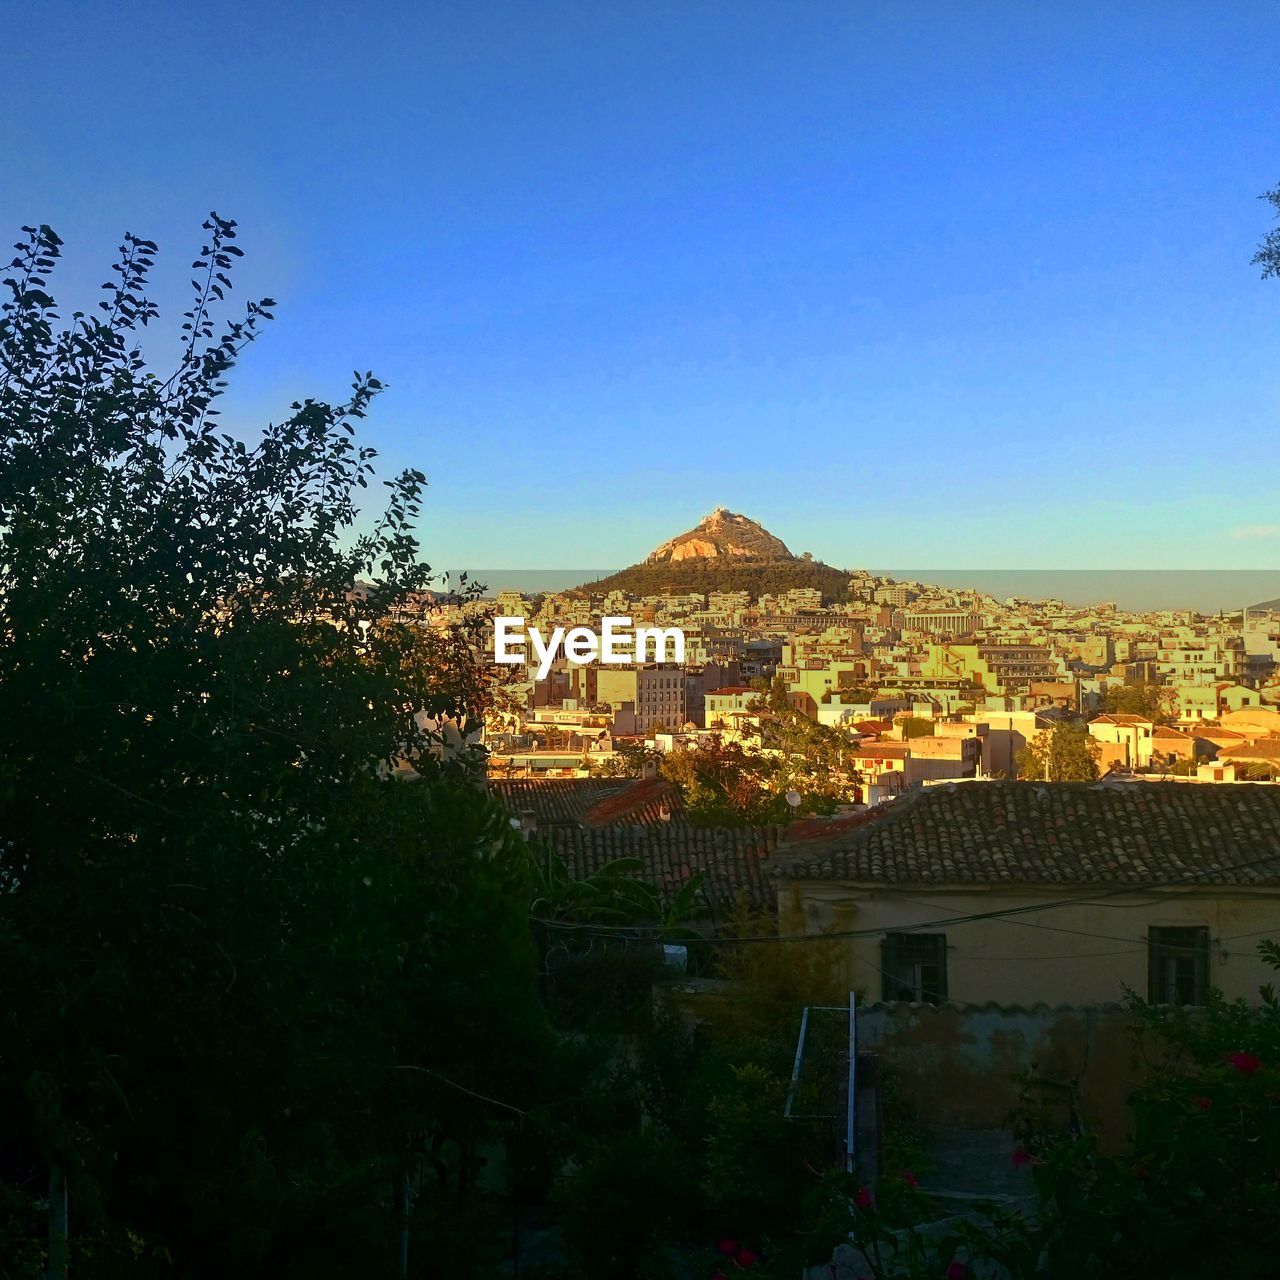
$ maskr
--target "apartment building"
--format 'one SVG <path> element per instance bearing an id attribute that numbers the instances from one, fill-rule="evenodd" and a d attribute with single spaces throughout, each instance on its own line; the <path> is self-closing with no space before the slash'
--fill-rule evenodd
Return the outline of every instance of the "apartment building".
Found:
<path id="1" fill-rule="evenodd" d="M 1088 733 L 1103 746 L 1099 764 L 1103 769 L 1113 765 L 1124 769 L 1144 770 L 1152 766 L 1155 724 L 1152 720 L 1138 715 L 1106 714 L 1089 721 Z"/>
<path id="2" fill-rule="evenodd" d="M 904 608 L 919 598 L 919 592 L 905 584 L 895 583 L 879 587 L 874 590 L 872 597 L 876 603 L 887 605 L 898 608 Z"/>
<path id="3" fill-rule="evenodd" d="M 704 706 L 705 724 L 708 729 L 729 726 L 735 717 L 745 715 L 752 704 L 761 698 L 760 692 L 745 685 L 724 687 L 707 693 L 703 696 Z"/>
<path id="4" fill-rule="evenodd" d="M 988 692 L 999 693 L 1011 686 L 1025 686 L 1034 681 L 1051 681 L 1065 673 L 1065 663 L 1044 646 L 1027 644 L 955 643 L 932 643 L 921 665 L 921 674 L 927 678 L 959 680 L 983 686 Z"/>

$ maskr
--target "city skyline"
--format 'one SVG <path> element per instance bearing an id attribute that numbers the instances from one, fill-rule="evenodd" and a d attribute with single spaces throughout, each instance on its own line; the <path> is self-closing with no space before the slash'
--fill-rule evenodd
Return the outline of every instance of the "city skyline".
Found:
<path id="1" fill-rule="evenodd" d="M 1273 609 L 1280 598 L 1280 570 L 1056 570 L 954 569 L 849 565 L 841 566 L 900 582 L 916 582 L 953 591 L 973 590 L 1002 600 L 1011 597 L 1033 601 L 1058 599 L 1077 608 L 1111 601 L 1124 612 L 1194 611 L 1205 615 L 1237 613 L 1269 604 Z M 507 567 L 444 569 L 452 582 L 464 571 L 469 581 L 483 586 L 488 597 L 508 589 L 536 594 L 571 590 L 618 571 L 621 566 L 584 568 L 527 568 Z"/>

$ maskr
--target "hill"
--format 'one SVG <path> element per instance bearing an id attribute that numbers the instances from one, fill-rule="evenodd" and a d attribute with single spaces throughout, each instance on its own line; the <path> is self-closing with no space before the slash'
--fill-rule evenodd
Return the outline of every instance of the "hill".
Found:
<path id="1" fill-rule="evenodd" d="M 812 587 L 821 591 L 825 604 L 840 603 L 848 599 L 849 572 L 815 561 L 797 560 L 785 562 L 742 562 L 726 564 L 701 560 L 689 560 L 672 564 L 638 564 L 575 589 L 586 594 L 600 595 L 616 589 L 632 596 L 733 591 L 747 591 L 754 599 L 764 594 L 775 594 L 795 588 Z"/>
<path id="2" fill-rule="evenodd" d="M 726 591 L 746 591 L 754 598 L 767 594 L 776 594 L 794 588 L 817 588 L 827 604 L 848 599 L 848 573 L 808 557 L 796 557 L 781 540 L 748 517 L 719 506 L 692 529 L 662 543 L 644 561 L 578 588 L 581 592 L 597 595 L 616 590 L 635 596 Z"/>
<path id="3" fill-rule="evenodd" d="M 646 558 L 646 565 L 680 563 L 688 560 L 727 561 L 797 561 L 786 545 L 757 522 L 723 507 L 717 507 L 694 528 L 663 543 Z"/>

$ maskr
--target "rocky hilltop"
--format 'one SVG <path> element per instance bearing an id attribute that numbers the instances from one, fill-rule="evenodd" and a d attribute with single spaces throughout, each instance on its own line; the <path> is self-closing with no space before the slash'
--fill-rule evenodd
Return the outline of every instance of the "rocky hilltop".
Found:
<path id="1" fill-rule="evenodd" d="M 688 560 L 768 561 L 797 561 L 784 543 L 750 518 L 719 505 L 692 529 L 661 544 L 643 561 L 647 565 L 675 564 Z"/>
<path id="2" fill-rule="evenodd" d="M 848 574 L 807 556 L 796 557 L 780 539 L 749 518 L 719 506 L 692 529 L 659 545 L 644 561 L 576 589 L 583 594 L 599 595 L 616 590 L 635 596 L 691 592 L 746 591 L 754 598 L 798 587 L 817 588 L 828 603 L 847 599 Z"/>

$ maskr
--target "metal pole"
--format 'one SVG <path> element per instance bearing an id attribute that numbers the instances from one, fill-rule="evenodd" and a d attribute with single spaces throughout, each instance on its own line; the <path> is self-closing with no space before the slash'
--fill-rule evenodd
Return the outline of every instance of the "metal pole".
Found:
<path id="1" fill-rule="evenodd" d="M 784 1118 L 790 1118 L 802 1063 L 810 1010 L 809 1005 L 803 1008 L 802 1018 L 790 1082 L 784 1110 Z"/>

